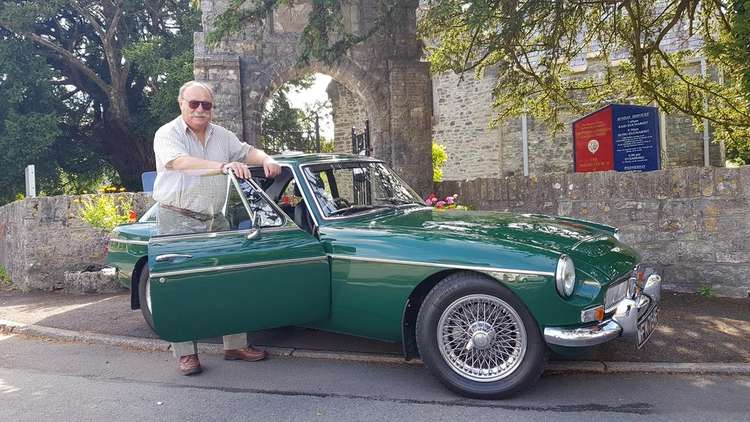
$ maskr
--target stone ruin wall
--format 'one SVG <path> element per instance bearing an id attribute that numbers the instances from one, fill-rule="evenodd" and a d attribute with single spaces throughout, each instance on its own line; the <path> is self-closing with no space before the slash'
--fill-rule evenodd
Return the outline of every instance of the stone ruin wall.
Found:
<path id="1" fill-rule="evenodd" d="M 370 121 L 372 146 L 375 155 L 391 165 L 419 191 L 425 194 L 431 187 L 430 168 L 430 149 L 432 86 L 427 64 L 420 60 L 421 44 L 416 37 L 416 14 L 417 0 L 405 0 L 397 4 L 393 14 L 394 19 L 361 44 L 356 45 L 334 63 L 311 62 L 302 68 L 298 62 L 300 34 L 313 7 L 310 0 L 301 1 L 278 9 L 260 25 L 249 23 L 238 32 L 227 37 L 217 45 L 207 45 L 206 34 L 213 30 L 214 19 L 231 5 L 229 0 L 202 0 L 203 31 L 195 34 L 195 77 L 214 88 L 217 105 L 214 120 L 232 130 L 244 141 L 256 145 L 261 133 L 262 114 L 267 102 L 284 82 L 313 73 L 325 73 L 347 88 L 366 110 Z M 380 1 L 353 0 L 344 2 L 342 12 L 344 28 L 354 34 L 366 33 L 376 26 L 385 5 Z M 337 137 L 341 148 L 350 143 L 351 124 L 338 123 L 350 135 L 345 138 Z M 355 114 L 337 115 L 355 121 Z"/>
<path id="2" fill-rule="evenodd" d="M 334 151 L 340 153 L 352 153 L 351 138 L 351 132 L 354 126 L 359 134 L 364 130 L 364 122 L 368 119 L 367 112 L 362 102 L 352 93 L 341 84 L 332 79 L 326 90 L 332 105 L 332 119 L 334 123 Z"/>
<path id="3" fill-rule="evenodd" d="M 519 175 L 523 175 L 522 118 L 506 119 L 493 127 L 491 123 L 497 117 L 492 105 L 492 91 L 495 75 L 492 69 L 488 69 L 483 79 L 476 79 L 469 74 L 461 81 L 459 75 L 448 73 L 432 76 L 433 94 L 432 139 L 446 147 L 448 160 L 443 169 L 443 180 L 464 180 Z M 528 116 L 527 122 L 530 175 L 540 175 L 558 172 L 573 173 L 573 151 L 572 122 L 584 116 L 572 114 L 563 110 L 561 114 L 564 128 L 556 133 L 551 132 L 546 125 Z M 662 169 L 703 165 L 703 130 L 696 131 L 691 118 L 683 114 L 665 115 L 664 141 L 666 148 L 662 148 Z M 351 126 L 362 127 L 366 114 L 360 99 L 333 80 L 329 86 L 329 97 L 333 106 L 333 116 L 336 152 L 350 152 Z M 719 143 L 711 143 L 709 153 L 711 166 L 723 166 L 724 157 L 723 148 Z M 592 65 L 587 71 L 597 72 L 596 66 Z"/>
<path id="4" fill-rule="evenodd" d="M 433 138 L 447 148 L 448 160 L 443 170 L 444 180 L 463 180 L 481 177 L 523 175 L 522 118 L 505 119 L 493 129 L 489 125 L 495 118 L 495 113 L 492 109 L 492 90 L 495 74 L 489 70 L 483 79 L 477 80 L 468 74 L 462 82 L 456 74 L 442 74 L 433 77 L 434 102 Z M 572 123 L 582 117 L 562 109 L 561 113 L 564 128 L 556 133 L 551 132 L 546 125 L 528 116 L 527 121 L 529 169 L 529 175 L 540 175 L 557 172 L 573 173 L 573 148 Z M 662 169 L 703 165 L 703 131 L 697 132 L 690 117 L 682 114 L 665 115 L 664 141 L 666 148 L 662 149 Z M 719 143 L 711 143 L 709 150 L 710 161 L 712 166 L 723 166 L 724 157 L 723 148 Z M 597 72 L 597 66 L 593 64 L 582 72 Z"/>

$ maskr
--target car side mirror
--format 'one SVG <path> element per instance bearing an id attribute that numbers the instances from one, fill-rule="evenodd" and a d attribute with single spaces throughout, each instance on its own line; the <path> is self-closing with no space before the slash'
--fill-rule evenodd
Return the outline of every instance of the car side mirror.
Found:
<path id="1" fill-rule="evenodd" d="M 252 227 L 248 233 L 246 237 L 249 241 L 257 238 L 261 235 L 261 229 L 260 225 L 261 221 L 260 214 L 261 213 L 257 212 L 253 215 L 253 222 Z"/>

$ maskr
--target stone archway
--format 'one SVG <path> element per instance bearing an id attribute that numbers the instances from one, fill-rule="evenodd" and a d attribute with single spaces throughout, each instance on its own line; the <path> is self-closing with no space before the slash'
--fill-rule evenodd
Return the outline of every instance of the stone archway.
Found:
<path id="1" fill-rule="evenodd" d="M 249 25 L 238 34 L 223 41 L 217 47 L 208 47 L 204 41 L 205 34 L 213 29 L 213 19 L 228 7 L 228 0 L 202 0 L 204 32 L 195 34 L 195 77 L 210 84 L 214 88 L 216 105 L 215 120 L 230 129 L 248 143 L 255 144 L 259 138 L 261 117 L 264 104 L 282 83 L 299 76 L 316 72 L 328 74 L 363 101 L 370 119 L 373 155 L 387 162 L 422 194 L 432 189 L 431 147 L 432 85 L 428 64 L 421 61 L 421 43 L 416 37 L 416 10 L 419 0 L 405 0 L 396 14 L 396 21 L 382 28 L 371 38 L 352 49 L 334 65 L 314 63 L 304 68 L 296 67 L 299 38 L 311 9 L 309 3 L 303 2 L 291 8 L 282 7 L 260 27 Z M 345 29 L 355 34 L 369 32 L 383 6 L 380 1 L 366 0 L 345 1 L 343 12 Z"/>

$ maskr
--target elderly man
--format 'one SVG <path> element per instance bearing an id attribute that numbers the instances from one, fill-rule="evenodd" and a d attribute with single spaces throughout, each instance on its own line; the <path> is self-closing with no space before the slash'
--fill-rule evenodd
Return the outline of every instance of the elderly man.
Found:
<path id="1" fill-rule="evenodd" d="M 160 235 L 211 232 L 228 230 L 229 226 L 221 211 L 225 197 L 226 181 L 224 174 L 232 171 L 240 178 L 249 178 L 250 174 L 246 164 L 263 165 L 266 177 L 274 177 L 281 171 L 278 163 L 262 151 L 242 142 L 231 131 L 212 123 L 213 97 L 211 89 L 205 84 L 195 81 L 189 81 L 180 88 L 178 99 L 181 115 L 163 126 L 156 132 L 154 141 L 157 175 L 152 196 L 159 205 L 157 216 L 157 228 Z M 223 336 L 224 358 L 228 360 L 258 361 L 266 358 L 266 353 L 248 346 L 246 333 Z M 171 344 L 175 355 L 179 360 L 179 368 L 184 375 L 198 374 L 202 371 L 194 341 Z"/>

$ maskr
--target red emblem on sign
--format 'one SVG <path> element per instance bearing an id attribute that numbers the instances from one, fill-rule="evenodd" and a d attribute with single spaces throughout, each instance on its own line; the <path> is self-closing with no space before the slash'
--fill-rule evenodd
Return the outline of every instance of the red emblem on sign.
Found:
<path id="1" fill-rule="evenodd" d="M 577 121 L 573 125 L 575 172 L 583 172 L 606 171 L 614 169 L 613 154 L 612 121 L 612 111 L 609 106 Z"/>

